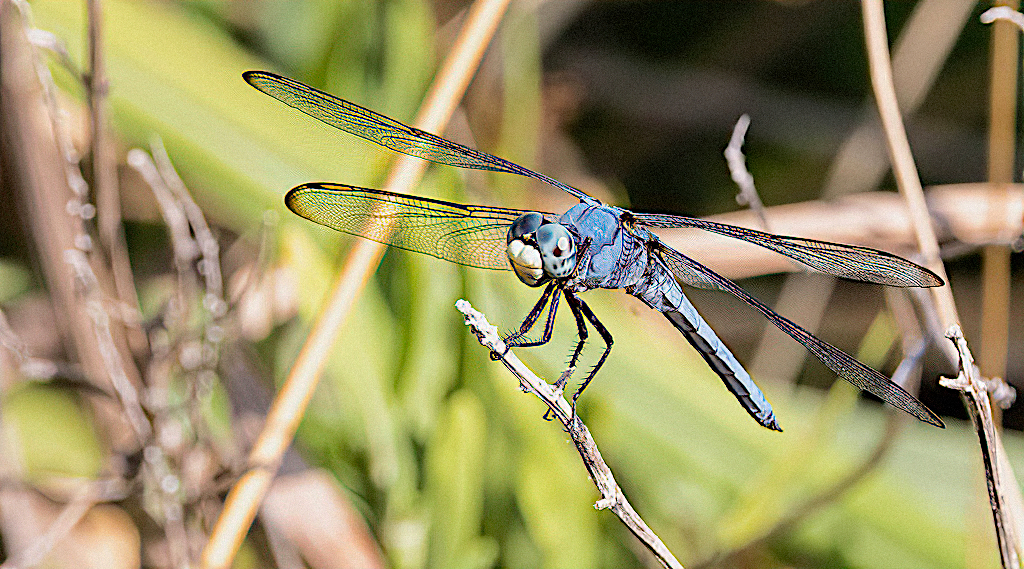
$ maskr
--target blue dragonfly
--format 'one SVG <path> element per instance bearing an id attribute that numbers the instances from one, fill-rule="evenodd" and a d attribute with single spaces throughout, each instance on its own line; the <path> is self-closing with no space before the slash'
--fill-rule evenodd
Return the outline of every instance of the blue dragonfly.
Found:
<path id="1" fill-rule="evenodd" d="M 329 125 L 400 153 L 451 166 L 516 174 L 542 181 L 573 196 L 580 202 L 562 214 L 462 204 L 328 182 L 306 183 L 291 189 L 285 197 L 286 206 L 301 217 L 336 230 L 466 266 L 496 270 L 512 269 L 525 285 L 544 288 L 540 298 L 518 329 L 503 340 L 510 347 L 541 346 L 550 340 L 560 299 L 564 298 L 577 323 L 578 340 L 568 365 L 574 370 L 592 326 L 606 347 L 573 396 L 574 403 L 610 355 L 614 338 L 579 294 L 595 288 L 622 289 L 663 314 L 698 352 L 745 409 L 762 427 L 782 431 L 771 406 L 747 372 L 685 296 L 681 284 L 731 293 L 762 314 L 769 321 L 798 342 L 843 379 L 927 423 L 943 428 L 940 418 L 896 383 L 782 316 L 726 278 L 662 242 L 650 228 L 694 228 L 749 242 L 796 260 L 816 270 L 842 278 L 897 287 L 933 287 L 945 284 L 935 273 L 904 258 L 874 249 L 796 237 L 781 236 L 701 219 L 671 215 L 639 213 L 602 203 L 577 189 L 535 171 L 407 125 L 294 80 L 266 71 L 248 71 L 242 75 L 251 86 Z M 532 341 L 527 335 L 547 308 L 542 338 Z"/>

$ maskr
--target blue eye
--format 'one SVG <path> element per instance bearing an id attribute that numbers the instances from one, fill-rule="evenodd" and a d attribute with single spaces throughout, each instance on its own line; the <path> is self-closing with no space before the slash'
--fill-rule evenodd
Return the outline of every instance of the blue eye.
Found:
<path id="1" fill-rule="evenodd" d="M 554 278 L 564 278 L 570 275 L 575 265 L 575 242 L 572 235 L 563 225 L 556 223 L 549 223 L 541 226 L 536 230 L 536 240 L 539 247 L 544 271 Z"/>

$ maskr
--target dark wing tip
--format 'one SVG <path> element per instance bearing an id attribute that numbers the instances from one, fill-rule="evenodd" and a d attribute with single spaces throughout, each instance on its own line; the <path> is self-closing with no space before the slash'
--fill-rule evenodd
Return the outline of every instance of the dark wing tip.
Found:
<path id="1" fill-rule="evenodd" d="M 242 78 L 251 86 L 258 89 L 257 82 L 259 78 L 266 76 L 268 72 L 253 70 L 249 70 L 242 73 Z"/>
<path id="2" fill-rule="evenodd" d="M 943 278 L 927 267 L 903 257 L 889 252 L 865 248 L 883 256 L 893 262 L 889 267 L 892 272 L 901 282 L 894 286 L 929 288 L 942 286 L 946 284 Z"/>
<path id="3" fill-rule="evenodd" d="M 335 192 L 341 192 L 345 189 L 361 189 L 350 186 L 336 187 L 338 188 L 325 187 L 325 183 L 307 182 L 293 188 L 288 191 L 284 197 L 284 202 L 287 208 L 294 213 L 299 216 L 321 224 L 322 222 L 310 217 L 307 195 L 316 192 L 320 193 Z"/>
<path id="4" fill-rule="evenodd" d="M 252 87 L 262 92 L 275 98 L 281 99 L 280 96 L 272 92 L 278 90 L 287 90 L 286 85 L 302 84 L 279 74 L 267 71 L 257 70 L 249 70 L 242 73 L 242 78 Z"/>
<path id="5" fill-rule="evenodd" d="M 309 184 L 302 184 L 291 189 L 285 194 L 284 199 L 285 204 L 288 209 L 296 213 L 297 213 L 295 203 L 309 188 Z"/>
<path id="6" fill-rule="evenodd" d="M 917 398 L 904 391 L 902 387 L 895 383 L 892 383 L 891 387 L 896 387 L 903 397 L 898 396 L 894 398 L 883 397 L 881 398 L 894 407 L 911 415 L 923 422 L 941 428 L 945 428 L 944 422 L 936 414 Z M 879 393 L 873 393 L 878 397 Z M 871 390 L 864 390 L 871 392 Z"/>
<path id="7" fill-rule="evenodd" d="M 928 279 L 926 283 L 921 286 L 925 288 L 938 287 L 942 286 L 946 284 L 944 280 L 938 275 L 929 269 L 924 267 L 921 267 L 925 278 Z"/>
<path id="8" fill-rule="evenodd" d="M 302 196 L 305 192 L 299 191 L 303 188 L 298 187 L 290 190 L 285 196 L 284 201 L 287 208 L 294 214 L 309 220 L 309 216 L 304 211 Z"/>
<path id="9" fill-rule="evenodd" d="M 942 429 L 946 429 L 944 423 L 936 414 L 926 407 L 922 406 L 924 413 L 920 414 L 914 414 L 922 421 Z"/>
<path id="10" fill-rule="evenodd" d="M 245 81 L 251 85 L 255 86 L 254 81 L 259 78 L 264 77 L 278 78 L 282 76 L 272 72 L 257 70 L 247 70 L 242 73 L 242 76 Z"/>

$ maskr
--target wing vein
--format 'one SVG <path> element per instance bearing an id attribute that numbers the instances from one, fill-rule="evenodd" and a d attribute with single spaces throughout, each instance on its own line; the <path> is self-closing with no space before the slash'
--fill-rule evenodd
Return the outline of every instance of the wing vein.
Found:
<path id="1" fill-rule="evenodd" d="M 838 277 L 896 287 L 932 287 L 944 284 L 941 278 L 928 269 L 901 257 L 875 249 L 804 238 L 777 235 L 746 228 L 689 217 L 659 214 L 644 214 L 634 213 L 635 218 L 644 225 L 659 228 L 695 228 L 741 240 L 757 245 L 794 259 L 818 271 Z"/>
<path id="2" fill-rule="evenodd" d="M 526 211 L 506 208 L 462 205 L 428 198 L 420 198 L 383 191 L 331 183 L 307 183 L 292 189 L 285 197 L 286 206 L 298 215 L 323 226 L 403 249 L 426 254 L 461 265 L 498 270 L 508 269 L 505 250 L 508 226 Z M 553 214 L 541 214 L 551 219 Z"/>
<path id="3" fill-rule="evenodd" d="M 942 427 L 943 423 L 935 414 L 916 398 L 885 376 L 817 337 L 790 320 L 782 316 L 729 280 L 694 260 L 662 244 L 658 249 L 663 262 L 684 282 L 702 282 L 711 285 L 705 288 L 714 288 L 731 293 L 758 311 L 775 326 L 801 344 L 819 360 L 834 371 L 843 379 L 925 422 Z"/>

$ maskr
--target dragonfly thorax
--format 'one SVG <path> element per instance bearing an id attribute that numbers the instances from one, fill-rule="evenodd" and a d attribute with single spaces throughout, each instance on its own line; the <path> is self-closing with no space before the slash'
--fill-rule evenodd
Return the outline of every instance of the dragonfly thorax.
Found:
<path id="1" fill-rule="evenodd" d="M 510 226 L 507 237 L 507 255 L 511 266 L 520 280 L 530 286 L 539 286 L 553 278 L 564 278 L 570 276 L 575 265 L 576 255 L 575 241 L 569 231 L 562 224 L 546 221 L 540 213 L 531 212 L 521 216 Z"/>

